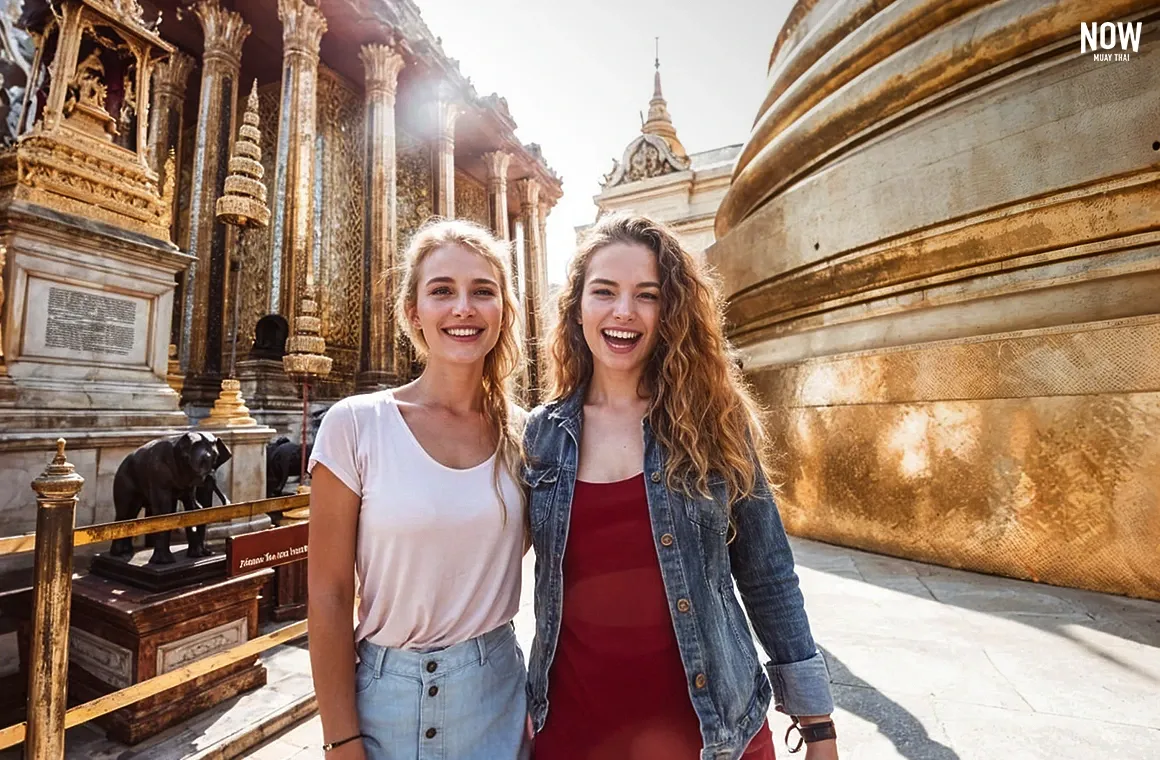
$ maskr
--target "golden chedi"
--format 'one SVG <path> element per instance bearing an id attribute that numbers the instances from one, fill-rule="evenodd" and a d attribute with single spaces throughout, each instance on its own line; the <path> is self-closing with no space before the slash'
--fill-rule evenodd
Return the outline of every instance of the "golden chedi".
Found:
<path id="1" fill-rule="evenodd" d="M 1096 0 L 1089 2 L 878 3 L 871 0 L 800 1 L 774 44 L 765 98 L 715 221 L 718 241 L 706 255 L 725 282 L 732 339 L 744 352 L 745 370 L 768 406 L 775 445 L 784 453 L 782 515 L 796 535 L 924 561 L 1067 586 L 1160 599 L 1160 437 L 1155 434 L 1160 413 L 1160 236 L 1156 85 L 1160 80 L 1160 45 L 1146 43 L 1155 25 L 1143 24 L 1145 42 L 1110 59 L 1081 49 L 1081 25 L 1096 20 L 1136 24 L 1160 11 L 1157 0 Z"/>

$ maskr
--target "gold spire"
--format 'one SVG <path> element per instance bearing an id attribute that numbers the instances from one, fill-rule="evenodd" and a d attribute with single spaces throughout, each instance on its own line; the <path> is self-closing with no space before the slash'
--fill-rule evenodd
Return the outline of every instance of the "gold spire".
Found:
<path id="1" fill-rule="evenodd" d="M 268 190 L 262 180 L 264 173 L 261 158 L 257 82 L 255 78 L 234 148 L 234 154 L 229 161 L 230 175 L 225 179 L 223 195 L 217 199 L 215 206 L 216 217 L 223 222 L 243 227 L 267 227 L 270 219 L 270 211 L 266 203 Z"/>
<path id="2" fill-rule="evenodd" d="M 668 144 L 673 153 L 680 158 L 687 158 L 687 152 L 678 137 L 662 93 L 661 78 L 659 68 L 659 38 L 655 38 L 657 46 L 657 53 L 655 61 L 654 92 L 649 104 L 648 118 L 642 126 L 641 131 L 645 134 L 653 134 L 662 137 Z"/>
<path id="3" fill-rule="evenodd" d="M 308 380 L 328 375 L 332 365 L 332 358 L 325 356 L 325 340 L 321 335 L 321 319 L 317 316 L 318 308 L 315 299 L 315 288 L 312 277 L 308 277 L 306 287 L 299 308 L 299 315 L 295 319 L 295 334 L 288 339 L 286 346 L 287 353 L 282 359 L 285 372 L 290 375 Z"/>

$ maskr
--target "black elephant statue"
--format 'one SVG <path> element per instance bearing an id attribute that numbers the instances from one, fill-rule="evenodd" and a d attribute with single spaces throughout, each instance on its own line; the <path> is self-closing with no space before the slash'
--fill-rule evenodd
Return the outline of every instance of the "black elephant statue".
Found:
<path id="1" fill-rule="evenodd" d="M 137 449 L 123 460 L 115 475 L 113 491 L 116 520 L 134 520 L 144 507 L 147 516 L 175 513 L 179 500 L 187 511 L 212 505 L 213 493 L 217 494 L 223 504 L 229 503 L 214 479 L 216 470 L 233 456 L 226 444 L 211 433 L 190 431 L 177 436 L 150 441 Z M 169 548 L 169 531 L 149 535 L 153 549 L 149 564 L 172 564 L 175 560 Z M 188 557 L 201 557 L 212 553 L 205 545 L 205 525 L 186 529 Z M 110 550 L 114 556 L 131 556 L 134 551 L 131 538 L 115 539 Z"/>
<path id="2" fill-rule="evenodd" d="M 301 444 L 284 436 L 267 443 L 267 487 L 266 492 L 267 498 L 282 496 L 289 478 L 296 477 L 301 481 Z M 309 459 L 313 444 L 307 443 L 307 459 Z"/>

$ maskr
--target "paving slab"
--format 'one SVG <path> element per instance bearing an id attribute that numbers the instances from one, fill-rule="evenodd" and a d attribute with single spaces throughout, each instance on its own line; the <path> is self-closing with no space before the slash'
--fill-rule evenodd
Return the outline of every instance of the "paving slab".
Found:
<path id="1" fill-rule="evenodd" d="M 842 757 L 857 760 L 1151 760 L 1160 759 L 1160 603 L 1024 582 L 917 563 L 798 539 L 792 540 L 813 629 L 831 671 Z M 319 718 L 315 717 L 268 743 L 295 760 L 322 760 Z M 535 632 L 532 608 L 532 558 L 528 558 L 516 631 L 525 652 Z M 782 758 L 789 757 L 781 741 L 789 719 L 773 712 L 769 719 Z M 260 747 L 247 757 L 267 759 Z"/>

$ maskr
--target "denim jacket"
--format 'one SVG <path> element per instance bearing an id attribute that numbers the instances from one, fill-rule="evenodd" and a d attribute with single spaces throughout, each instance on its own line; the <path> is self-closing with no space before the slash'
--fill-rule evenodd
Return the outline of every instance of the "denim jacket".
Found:
<path id="1" fill-rule="evenodd" d="M 778 709 L 792 715 L 824 715 L 833 711 L 827 667 L 812 638 L 790 548 L 768 483 L 760 476 L 755 495 L 733 506 L 736 537 L 727 541 L 726 487 L 723 478 L 710 479 L 713 500 L 667 489 L 664 478 L 666 455 L 644 420 L 644 466 L 649 513 L 662 576 L 694 709 L 699 719 L 704 747 L 701 760 L 729 760 L 740 757 L 766 717 L 772 693 Z M 535 599 L 536 636 L 531 649 L 528 683 L 529 709 L 536 732 L 544 727 L 548 710 L 548 681 L 560 630 L 563 601 L 563 563 L 578 463 L 584 388 L 569 398 L 536 408 L 530 415 L 524 435 L 529 463 L 525 475 L 531 493 L 528 508 L 535 553 Z M 755 633 L 772 660 L 763 669 L 735 591 L 739 591 Z"/>

